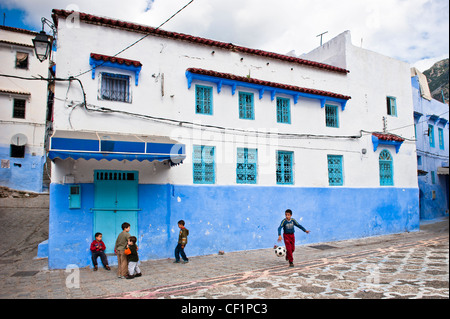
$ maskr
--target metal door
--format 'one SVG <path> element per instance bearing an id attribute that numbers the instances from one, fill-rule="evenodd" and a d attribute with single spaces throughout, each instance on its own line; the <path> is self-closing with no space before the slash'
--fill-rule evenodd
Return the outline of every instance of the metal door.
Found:
<path id="1" fill-rule="evenodd" d="M 117 236 L 122 231 L 121 224 L 127 222 L 131 225 L 130 230 L 130 235 L 138 237 L 138 225 L 137 221 L 138 201 L 138 172 L 134 171 L 120 171 L 96 170 L 94 173 L 94 234 L 100 231 L 103 235 L 103 240 L 106 246 L 106 253 L 114 253 L 114 247 Z"/>

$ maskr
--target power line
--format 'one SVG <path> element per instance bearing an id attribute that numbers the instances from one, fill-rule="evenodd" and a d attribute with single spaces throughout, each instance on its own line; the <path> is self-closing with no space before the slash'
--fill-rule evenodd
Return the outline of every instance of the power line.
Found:
<path id="1" fill-rule="evenodd" d="M 156 28 L 154 29 L 152 33 L 148 33 L 134 42 L 118 52 L 111 57 L 115 57 L 120 54 L 132 47 L 150 35 L 155 32 L 164 25 L 172 19 L 179 13 L 192 3 L 195 0 L 192 0 L 176 12 L 170 17 L 162 23 Z M 78 77 L 92 71 L 93 68 L 90 69 L 85 71 L 75 76 L 76 77 Z M 102 63 L 96 66 L 97 67 L 101 66 L 106 62 L 104 60 Z"/>

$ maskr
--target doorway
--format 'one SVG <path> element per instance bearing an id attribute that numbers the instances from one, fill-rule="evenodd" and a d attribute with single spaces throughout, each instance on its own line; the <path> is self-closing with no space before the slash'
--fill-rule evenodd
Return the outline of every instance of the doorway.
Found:
<path id="1" fill-rule="evenodd" d="M 98 232 L 103 234 L 103 241 L 106 247 L 105 253 L 113 255 L 116 238 L 122 230 L 121 225 L 126 222 L 130 223 L 130 235 L 138 237 L 138 224 L 137 220 L 138 202 L 138 172 L 136 171 L 94 170 L 94 234 Z"/>

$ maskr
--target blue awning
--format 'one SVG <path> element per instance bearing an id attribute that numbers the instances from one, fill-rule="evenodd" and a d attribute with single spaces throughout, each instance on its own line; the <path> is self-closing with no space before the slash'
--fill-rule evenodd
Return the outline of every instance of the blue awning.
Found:
<path id="1" fill-rule="evenodd" d="M 147 136 L 129 135 L 113 133 L 95 132 L 65 131 L 55 131 L 50 140 L 50 147 L 48 156 L 52 161 L 56 158 L 63 159 L 71 158 L 77 160 L 77 159 L 116 160 L 120 161 L 125 160 L 131 161 L 135 160 L 142 161 L 168 161 L 172 165 L 180 164 L 185 158 L 185 145 L 173 140 L 168 137 L 158 136 Z"/>

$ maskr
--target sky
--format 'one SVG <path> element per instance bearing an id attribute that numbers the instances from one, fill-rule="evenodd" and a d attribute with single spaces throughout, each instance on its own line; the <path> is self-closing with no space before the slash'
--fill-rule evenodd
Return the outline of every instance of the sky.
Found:
<path id="1" fill-rule="evenodd" d="M 166 30 L 189 34 L 258 49 L 284 54 L 294 50 L 297 56 L 309 52 L 320 45 L 320 39 L 317 35 L 324 32 L 323 39 L 324 43 L 346 30 L 350 30 L 353 44 L 406 62 L 422 71 L 426 70 L 436 62 L 449 57 L 449 0 L 276 0 L 194 0 L 191 4 L 161 28 Z M 157 27 L 191 0 L 0 0 L 1 23 L 10 26 L 41 31 L 41 16 L 51 20 L 51 12 L 52 8 L 78 11 L 151 26 Z M 51 30 L 46 26 L 45 30 L 48 34 Z"/>

